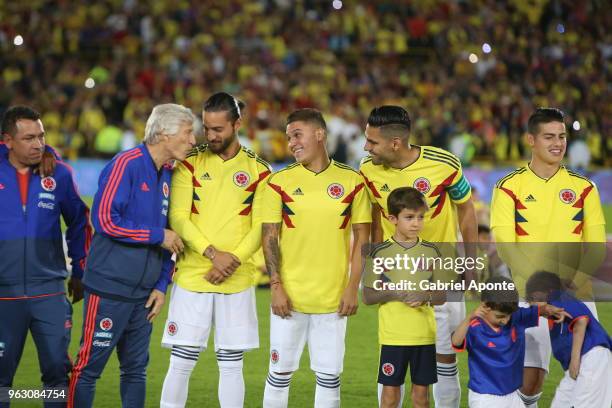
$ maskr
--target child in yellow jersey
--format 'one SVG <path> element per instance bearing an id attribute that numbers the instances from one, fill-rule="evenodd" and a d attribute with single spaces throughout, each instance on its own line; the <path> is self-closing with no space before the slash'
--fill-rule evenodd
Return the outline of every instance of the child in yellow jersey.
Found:
<path id="1" fill-rule="evenodd" d="M 382 385 L 382 392 L 379 397 L 380 407 L 396 408 L 401 399 L 401 387 L 404 383 L 408 368 L 410 368 L 412 386 L 411 397 L 414 407 L 429 407 L 428 387 L 437 381 L 436 358 L 436 327 L 433 304 L 444 304 L 445 294 L 441 291 L 423 290 L 430 286 L 422 284 L 433 280 L 435 272 L 425 262 L 409 270 L 411 265 L 398 262 L 392 268 L 390 260 L 402 259 L 434 259 L 440 257 L 440 252 L 434 245 L 419 238 L 419 234 L 423 228 L 424 217 L 428 208 L 424 196 L 413 187 L 402 187 L 392 191 L 388 198 L 389 221 L 396 227 L 391 238 L 376 246 L 367 258 L 362 291 L 364 304 L 379 304 L 379 341 L 381 345 L 378 383 Z M 384 268 L 379 268 L 384 262 Z"/>

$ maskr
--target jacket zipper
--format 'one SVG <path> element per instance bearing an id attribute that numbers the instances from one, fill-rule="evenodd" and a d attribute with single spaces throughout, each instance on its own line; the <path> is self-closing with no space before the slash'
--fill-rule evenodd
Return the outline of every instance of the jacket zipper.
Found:
<path id="1" fill-rule="evenodd" d="M 30 190 L 32 175 L 31 173 L 28 178 L 28 184 L 26 202 L 24 206 L 21 201 L 21 197 L 18 197 L 19 203 L 22 207 L 23 217 L 24 217 L 25 235 L 23 239 L 24 243 L 23 247 L 24 249 L 24 255 L 23 259 L 24 261 L 23 265 L 24 269 L 23 274 L 24 279 L 23 282 L 23 292 L 24 296 L 27 296 L 27 240 L 28 226 L 27 207 L 31 197 Z M 16 179 L 18 177 L 16 173 L 15 175 Z"/>

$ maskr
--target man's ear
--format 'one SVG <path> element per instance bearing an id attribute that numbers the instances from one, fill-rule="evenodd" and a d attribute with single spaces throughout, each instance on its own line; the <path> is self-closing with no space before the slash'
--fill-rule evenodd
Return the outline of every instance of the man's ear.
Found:
<path id="1" fill-rule="evenodd" d="M 319 128 L 315 130 L 315 132 L 316 138 L 318 142 L 324 141 L 325 133 L 325 131 L 321 128 Z"/>
<path id="2" fill-rule="evenodd" d="M 396 137 L 395 136 L 392 140 L 392 148 L 394 152 L 396 152 L 401 148 L 402 142 L 400 138 Z"/>
<path id="3" fill-rule="evenodd" d="M 3 133 L 1 138 L 0 141 L 4 143 L 9 150 L 12 148 L 12 143 L 13 139 L 11 135 L 7 133 Z"/>
<path id="4" fill-rule="evenodd" d="M 239 118 L 233 123 L 234 132 L 237 132 L 240 128 L 242 123 L 241 122 L 241 118 Z"/>
<path id="5" fill-rule="evenodd" d="M 529 146 L 532 147 L 535 145 L 535 136 L 530 133 L 527 133 L 526 136 L 526 140 Z"/>

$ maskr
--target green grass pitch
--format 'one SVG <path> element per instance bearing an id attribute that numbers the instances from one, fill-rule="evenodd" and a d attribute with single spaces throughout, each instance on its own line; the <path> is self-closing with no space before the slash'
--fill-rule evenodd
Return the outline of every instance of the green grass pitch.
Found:
<path id="1" fill-rule="evenodd" d="M 377 308 L 361 305 L 357 315 L 349 319 L 346 340 L 346 350 L 342 380 L 342 406 L 354 408 L 376 407 L 376 380 L 378 357 L 377 330 Z M 246 388 L 245 407 L 261 407 L 265 379 L 267 374 L 269 346 L 269 290 L 257 290 L 257 297 L 260 337 L 260 348 L 245 354 L 244 373 Z M 188 406 L 201 407 L 218 407 L 217 392 L 218 371 L 212 348 L 203 352 L 191 378 Z M 147 407 L 158 407 L 162 385 L 168 365 L 169 351 L 160 346 L 161 337 L 168 304 L 155 322 L 151 343 L 147 382 Z M 312 407 L 314 399 L 314 376 L 309 368 L 307 347 L 304 352 L 299 370 L 292 379 L 289 407 Z M 113 408 L 120 406 L 118 361 L 112 356 L 98 384 L 94 407 Z M 14 388 L 40 388 L 40 376 L 35 347 L 29 336 L 14 383 Z M 562 371 L 558 362 L 554 358 L 551 362 L 551 371 L 545 383 L 540 406 L 549 406 L 555 388 L 562 376 Z M 74 307 L 72 339 L 70 349 L 70 356 L 76 357 L 82 326 L 82 301 Z M 467 361 L 465 353 L 459 353 L 459 368 L 462 386 L 462 407 L 467 407 Z M 597 307 L 600 319 L 610 334 L 612 331 L 612 303 L 599 303 Z M 604 206 L 608 232 L 612 234 L 612 206 Z M 41 404 L 13 403 L 16 407 L 37 406 Z M 468 304 L 469 311 L 477 304 L 473 302 Z M 404 406 L 410 406 L 406 400 Z"/>
<path id="2" fill-rule="evenodd" d="M 349 318 L 346 340 L 346 350 L 342 380 L 342 405 L 346 407 L 376 407 L 376 377 L 378 366 L 377 321 L 377 308 L 361 305 L 357 315 Z M 265 379 L 267 374 L 269 345 L 269 290 L 257 290 L 257 303 L 260 332 L 260 348 L 245 354 L 244 373 L 246 388 L 245 407 L 261 407 Z M 218 372 L 211 339 L 210 348 L 203 352 L 191 378 L 188 406 L 201 407 L 218 407 L 217 390 Z M 150 361 L 147 380 L 147 407 L 158 407 L 162 385 L 168 365 L 169 351 L 160 345 L 167 307 L 155 322 L 150 349 Z M 314 399 L 314 376 L 309 367 L 307 347 L 302 357 L 300 368 L 292 378 L 289 407 L 312 407 Z M 97 386 L 95 407 L 113 408 L 120 406 L 118 360 L 112 356 Z M 35 388 L 40 386 L 40 377 L 35 348 L 29 337 L 14 383 L 14 388 Z M 540 406 L 548 406 L 562 374 L 560 366 L 554 359 L 551 363 L 551 372 L 545 384 Z M 74 324 L 70 352 L 71 356 L 76 356 L 82 323 L 82 302 L 74 306 Z M 459 353 L 459 365 L 462 387 L 462 406 L 467 406 L 467 391 L 466 384 L 468 376 L 466 353 Z M 612 332 L 612 303 L 599 303 L 598 313 L 608 332 Z M 470 302 L 467 309 L 472 309 L 477 303 Z M 14 406 L 26 406 L 23 402 Z M 406 400 L 405 406 L 410 406 Z"/>

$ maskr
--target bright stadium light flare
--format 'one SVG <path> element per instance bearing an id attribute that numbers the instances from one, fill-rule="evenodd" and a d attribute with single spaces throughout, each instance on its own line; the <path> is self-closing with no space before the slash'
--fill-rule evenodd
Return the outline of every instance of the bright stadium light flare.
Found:
<path id="1" fill-rule="evenodd" d="M 485 43 L 482 45 L 482 49 L 485 54 L 489 54 L 492 50 L 491 46 L 487 43 Z"/>
<path id="2" fill-rule="evenodd" d="M 471 52 L 468 58 L 471 63 L 474 64 L 478 62 L 478 56 L 476 54 L 472 53 Z"/>
<path id="3" fill-rule="evenodd" d="M 95 84 L 95 82 L 93 78 L 90 77 L 85 80 L 85 87 L 90 89 L 94 88 Z"/>
<path id="4" fill-rule="evenodd" d="M 343 2 L 340 0 L 334 0 L 332 3 L 333 8 L 337 10 L 341 9 L 343 5 Z"/>
<path id="5" fill-rule="evenodd" d="M 577 120 L 575 120 L 572 125 L 572 126 L 575 131 L 579 131 L 581 129 L 581 125 L 579 121 Z"/>
<path id="6" fill-rule="evenodd" d="M 14 38 L 13 42 L 15 46 L 21 46 L 24 42 L 23 37 L 20 35 L 16 35 Z"/>
<path id="7" fill-rule="evenodd" d="M 565 28 L 563 24 L 559 23 L 556 28 L 557 32 L 561 34 L 563 34 L 565 32 Z"/>

